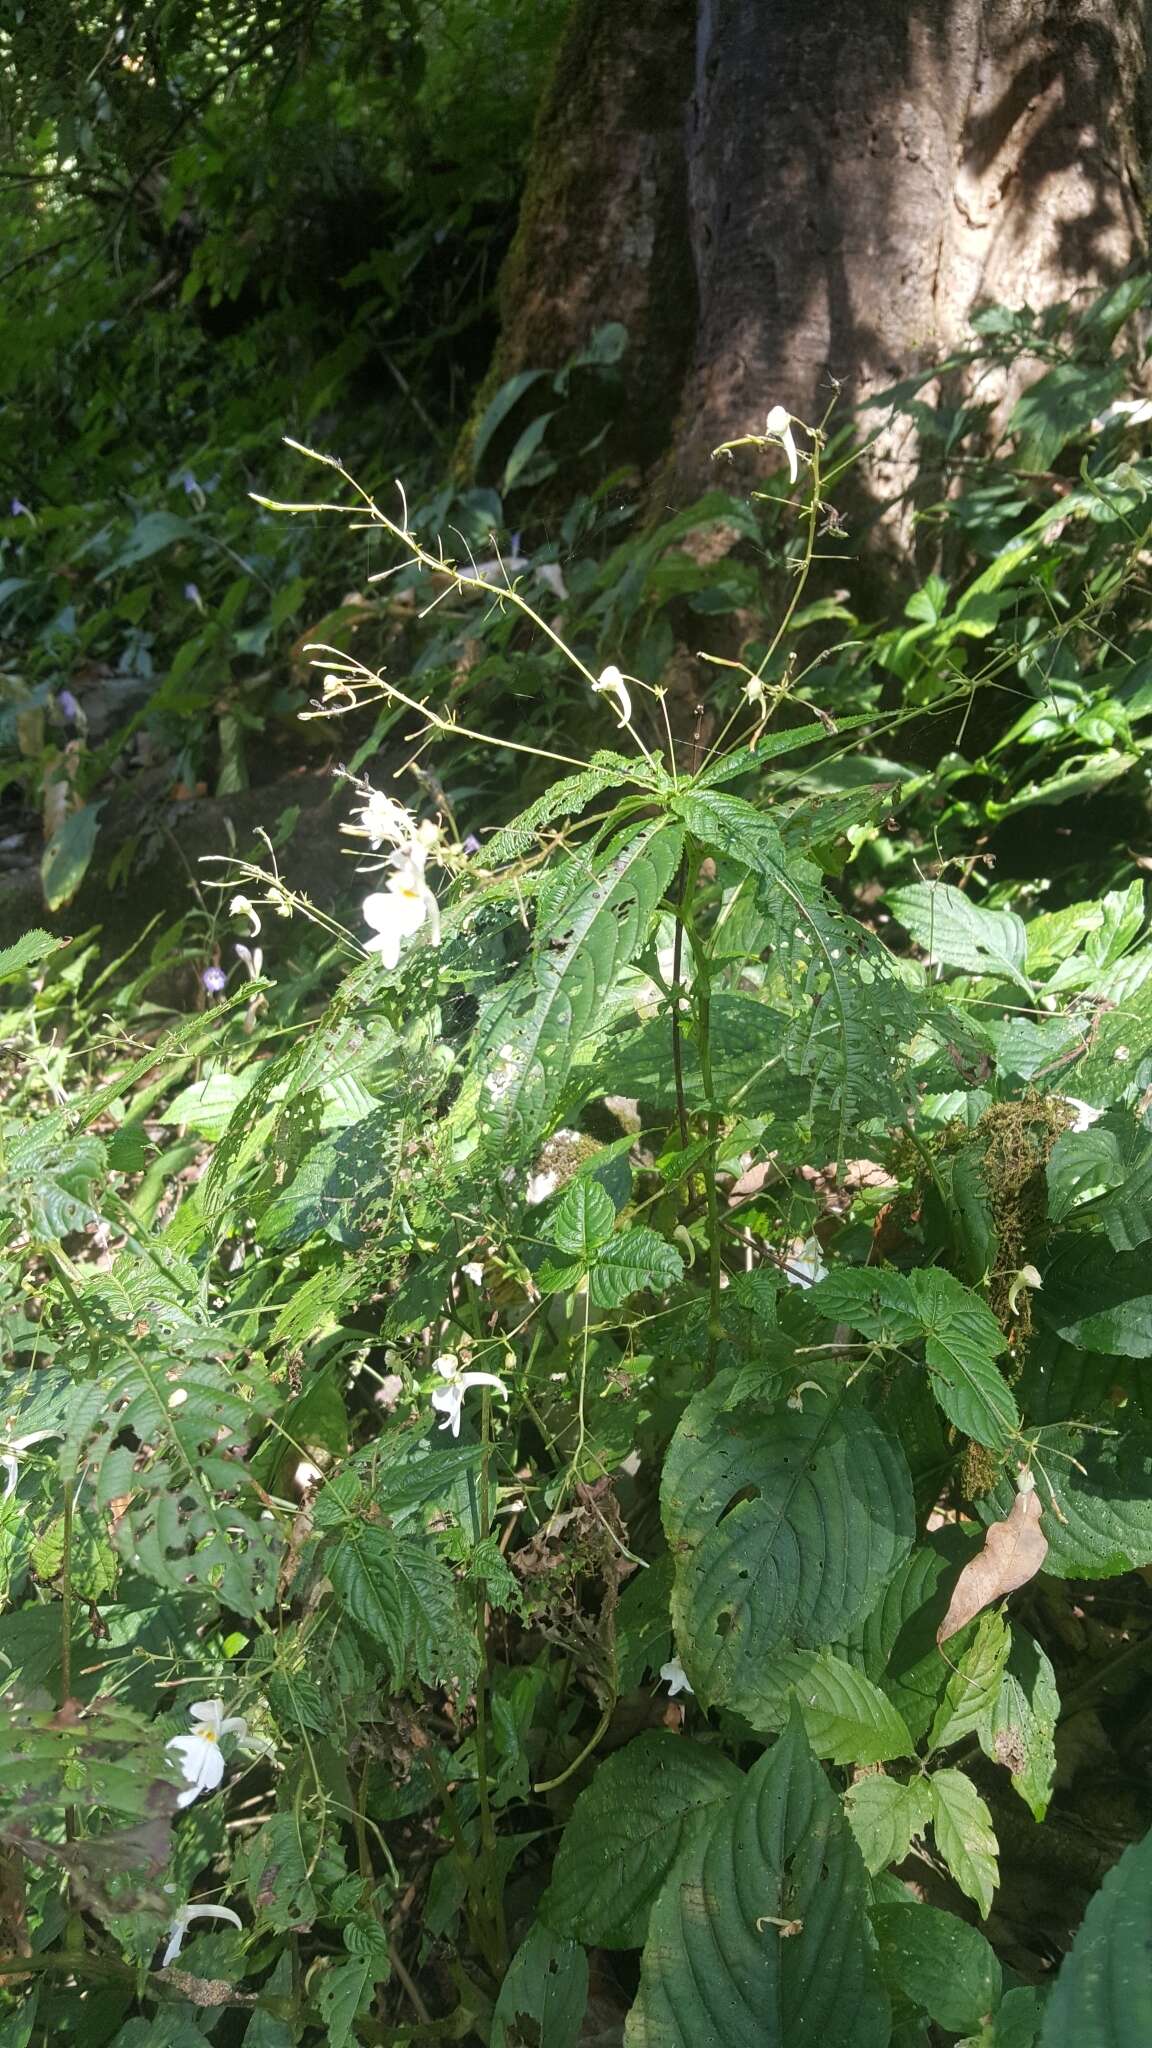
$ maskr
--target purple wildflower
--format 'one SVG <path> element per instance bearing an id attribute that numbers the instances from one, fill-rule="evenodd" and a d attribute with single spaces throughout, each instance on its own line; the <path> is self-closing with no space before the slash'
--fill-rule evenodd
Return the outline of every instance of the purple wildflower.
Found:
<path id="1" fill-rule="evenodd" d="M 17 496 L 11 500 L 10 511 L 10 517 L 24 516 L 32 518 L 33 516 L 30 510 Z"/>
<path id="2" fill-rule="evenodd" d="M 202 971 L 201 978 L 202 985 L 206 992 L 213 995 L 222 993 L 226 986 L 227 976 L 224 970 L 218 965 L 213 965 Z"/>
<path id="3" fill-rule="evenodd" d="M 57 705 L 63 717 L 70 723 L 76 722 L 81 715 L 81 708 L 76 696 L 67 687 L 57 693 Z"/>
<path id="4" fill-rule="evenodd" d="M 469 833 L 462 842 L 462 852 L 473 857 L 481 851 L 481 843 L 476 835 Z"/>

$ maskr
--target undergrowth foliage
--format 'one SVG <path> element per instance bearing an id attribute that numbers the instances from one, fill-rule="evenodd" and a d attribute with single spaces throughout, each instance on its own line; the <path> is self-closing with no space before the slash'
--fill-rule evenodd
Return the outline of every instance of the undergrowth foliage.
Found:
<path id="1" fill-rule="evenodd" d="M 4 2048 L 81 2034 L 91 2045 L 487 2042 L 701 2048 L 808 2041 L 859 2048 L 961 2036 L 990 2048 L 1142 2039 L 1083 2027 L 1123 1990 L 1131 1952 L 1117 1932 L 1147 1882 L 1148 1844 L 1130 1849 L 1100 1891 L 1050 1999 L 1004 1966 L 977 1923 L 994 1909 L 1004 1814 L 1048 1811 L 1062 1703 L 1059 1633 L 1044 1626 L 1061 1587 L 1152 1565 L 1152 1449 L 1141 1363 L 1152 1354 L 1152 954 L 1139 882 L 1028 920 L 939 880 L 893 889 L 885 928 L 849 916 L 835 887 L 848 847 L 885 815 L 886 785 L 834 783 L 851 740 L 764 681 L 781 644 L 744 672 L 732 738 L 673 732 L 662 692 L 567 648 L 516 587 L 448 556 L 337 473 L 334 506 L 440 582 L 534 621 L 599 701 L 611 746 L 565 771 L 486 846 L 467 848 L 446 805 L 415 818 L 389 794 L 349 779 L 349 826 L 362 850 L 365 932 L 344 934 L 340 986 L 305 1024 L 261 1035 L 258 1005 L 288 921 L 317 914 L 274 873 L 226 869 L 253 979 L 158 1042 L 114 1055 L 100 1092 L 9 1090 L 0 1158 L 5 1373 L 0 1514 Z M 433 740 L 459 721 L 335 650 L 319 649 L 316 716 L 384 699 Z M 775 412 L 766 438 L 783 442 L 805 576 L 826 494 L 822 434 Z M 58 942 L 34 933 L 0 958 L 33 1043 L 37 985 Z M 164 1193 L 140 1189 L 159 1153 Z"/>

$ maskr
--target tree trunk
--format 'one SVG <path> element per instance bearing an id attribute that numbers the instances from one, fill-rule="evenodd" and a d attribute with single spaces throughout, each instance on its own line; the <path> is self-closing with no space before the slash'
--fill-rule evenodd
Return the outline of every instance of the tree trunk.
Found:
<path id="1" fill-rule="evenodd" d="M 626 399 L 608 444 L 609 456 L 661 462 L 660 499 L 688 497 L 710 479 L 710 451 L 723 439 L 755 429 L 776 402 L 808 421 L 824 413 L 835 377 L 854 402 L 947 354 L 981 302 L 1042 307 L 1110 282 L 1144 256 L 1145 0 L 633 0 L 576 0 L 535 144 L 520 230 L 503 279 L 503 334 L 493 375 L 499 380 L 526 365 L 557 365 L 606 318 L 621 318 L 633 336 Z"/>

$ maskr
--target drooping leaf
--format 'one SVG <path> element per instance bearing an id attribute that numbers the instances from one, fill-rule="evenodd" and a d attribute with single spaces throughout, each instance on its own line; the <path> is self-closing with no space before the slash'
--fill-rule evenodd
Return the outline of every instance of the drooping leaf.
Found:
<path id="1" fill-rule="evenodd" d="M 981 1551 L 965 1565 L 953 1591 L 948 1611 L 936 1635 L 939 1643 L 947 1641 L 985 1607 L 1024 1585 L 1043 1567 L 1049 1544 L 1041 1526 L 1042 1504 L 1034 1489 L 1017 1493 L 1007 1519 L 989 1524 Z"/>
<path id="2" fill-rule="evenodd" d="M 675 1567 L 673 1614 L 676 1636 L 686 1668 L 701 1699 L 733 1707 L 769 1730 L 779 1724 L 770 1660 L 783 1648 L 820 1648 L 836 1641 L 866 1615 L 889 1575 L 910 1547 L 913 1526 L 910 1484 L 902 1452 L 861 1405 L 837 1388 L 800 1411 L 751 1394 L 734 1410 L 726 1406 L 736 1375 L 728 1371 L 696 1397 L 685 1412 L 667 1455 L 662 1486 L 662 1512 Z"/>
<path id="3" fill-rule="evenodd" d="M 539 1908 L 543 1920 L 561 1933 L 591 1945 L 616 1949 L 643 1946 L 652 1902 L 685 1849 L 711 1825 L 716 1807 L 734 1799 L 743 1782 L 742 1773 L 721 1754 L 669 1733 L 643 1734 L 601 1764 L 590 1786 L 579 1797 L 563 1834 L 550 1885 Z"/>
<path id="4" fill-rule="evenodd" d="M 653 1908 L 638 1995 L 625 2027 L 626 2048 L 792 2048 L 801 2040 L 819 2041 L 823 2048 L 888 2048 L 891 2015 L 879 1980 L 866 1918 L 867 1880 L 864 1867 L 838 1803 L 808 1749 L 797 1714 L 780 1740 L 755 1764 L 737 1798 L 724 1808 L 674 1867 Z"/>
<path id="5" fill-rule="evenodd" d="M 1149 1900 L 1152 1895 L 1152 1835 L 1127 1848 L 1089 1904 L 1081 1928 L 1061 1968 L 1047 2006 L 1040 2037 L 1041 2048 L 1069 2048 L 1082 2042 L 1086 2048 L 1143 2048 L 1152 2037 L 1152 1948 L 1149 1941 Z"/>
<path id="6" fill-rule="evenodd" d="M 70 902 L 79 889 L 94 851 L 103 801 L 88 803 L 68 815 L 49 841 L 41 860 L 41 877 L 45 901 L 49 910 L 57 910 Z"/>
<path id="7" fill-rule="evenodd" d="M 989 1810 L 969 1778 L 961 1770 L 950 1768 L 934 1772 L 929 1781 L 932 1800 L 932 1823 L 937 1847 L 960 1889 L 978 1905 L 982 1916 L 987 1917 L 998 1881 L 998 1846 Z"/>

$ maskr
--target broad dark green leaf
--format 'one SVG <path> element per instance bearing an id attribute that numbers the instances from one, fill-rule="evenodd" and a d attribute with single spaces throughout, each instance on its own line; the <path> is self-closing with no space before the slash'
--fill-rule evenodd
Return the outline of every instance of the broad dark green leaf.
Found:
<path id="1" fill-rule="evenodd" d="M 953 1914 L 911 1901 L 906 1905 L 882 1905 L 873 1912 L 872 1921 L 880 1946 L 881 1964 L 885 1979 L 950 2033 L 974 2031 L 997 2009 L 1001 1994 L 1001 1968 L 986 1937 Z"/>
<path id="2" fill-rule="evenodd" d="M 829 2048 L 889 2048 L 889 2005 L 879 1980 L 866 1915 L 868 1879 L 838 1802 L 809 1752 L 798 1714 L 783 1736 L 755 1765 L 737 1798 L 718 1811 L 710 1830 L 696 1839 L 674 1868 L 653 1907 L 638 1996 L 625 2028 L 626 2048 L 793 2048 L 804 2040 Z"/>
<path id="3" fill-rule="evenodd" d="M 1124 1852 L 1090 1903 L 1069 1955 L 1065 1958 L 1046 2009 L 1041 2035 L 1041 2048 L 1125 2048 L 1146 2048 L 1152 2037 L 1152 1943 L 1149 1936 L 1150 1900 L 1152 1896 L 1152 1836 L 1151 1832 Z"/>
<path id="4" fill-rule="evenodd" d="M 718 1752 L 670 1733 L 646 1733 L 601 1763 L 590 1786 L 579 1797 L 562 1836 L 550 1884 L 539 1909 L 543 1920 L 560 1932 L 591 1945 L 614 1949 L 643 1946 L 652 1904 L 668 1874 L 689 1844 L 710 1826 L 715 1810 L 738 1794 L 744 1778 L 735 1765 Z"/>
<path id="5" fill-rule="evenodd" d="M 914 1527 L 910 1483 L 902 1452 L 863 1407 L 837 1389 L 807 1397 L 804 1412 L 748 1392 L 736 1408 L 727 1405 L 737 1377 L 728 1371 L 694 1399 L 684 1415 L 666 1457 L 661 1508 L 675 1567 L 673 1614 L 677 1641 L 689 1675 L 702 1700 L 731 1706 L 768 1730 L 779 1724 L 771 1660 L 780 1650 L 831 1645 L 863 1619 L 910 1546 Z"/>

